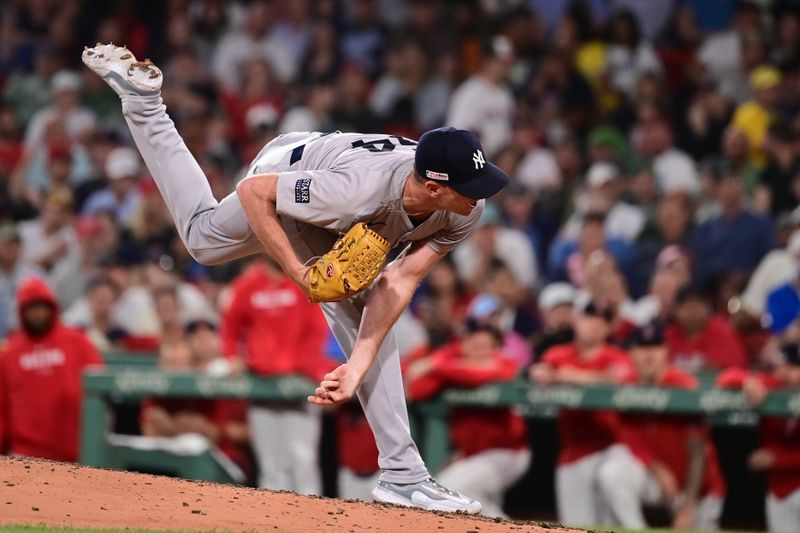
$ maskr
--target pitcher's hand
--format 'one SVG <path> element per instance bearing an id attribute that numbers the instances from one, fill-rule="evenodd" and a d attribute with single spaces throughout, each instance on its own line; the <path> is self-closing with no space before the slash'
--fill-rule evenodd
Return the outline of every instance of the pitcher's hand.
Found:
<path id="1" fill-rule="evenodd" d="M 315 395 L 307 398 L 310 403 L 326 406 L 327 405 L 338 405 L 348 401 L 353 397 L 364 376 L 359 375 L 346 362 L 324 376 L 319 387 L 316 388 Z"/>

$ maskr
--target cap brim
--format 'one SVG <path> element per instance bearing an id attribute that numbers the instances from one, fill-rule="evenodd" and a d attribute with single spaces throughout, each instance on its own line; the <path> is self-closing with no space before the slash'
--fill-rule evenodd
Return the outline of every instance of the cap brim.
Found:
<path id="1" fill-rule="evenodd" d="M 487 162 L 485 172 L 473 179 L 469 181 L 461 183 L 448 183 L 448 185 L 461 195 L 477 200 L 488 198 L 496 194 L 506 186 L 510 180 L 509 176 L 501 169 L 495 165 Z"/>

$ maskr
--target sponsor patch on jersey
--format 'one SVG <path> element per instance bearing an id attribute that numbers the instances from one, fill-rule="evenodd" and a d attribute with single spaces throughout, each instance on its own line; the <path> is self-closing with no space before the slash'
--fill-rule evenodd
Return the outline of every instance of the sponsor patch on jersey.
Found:
<path id="1" fill-rule="evenodd" d="M 426 175 L 429 179 L 441 181 L 449 181 L 449 175 L 446 173 L 442 173 L 429 170 L 426 170 Z"/>
<path id="2" fill-rule="evenodd" d="M 332 263 L 329 263 L 327 266 L 326 271 L 326 275 L 329 279 L 333 277 L 334 273 L 334 267 Z"/>
<path id="3" fill-rule="evenodd" d="M 310 190 L 311 178 L 303 178 L 297 180 L 295 186 L 295 199 L 296 203 L 310 203 Z"/>

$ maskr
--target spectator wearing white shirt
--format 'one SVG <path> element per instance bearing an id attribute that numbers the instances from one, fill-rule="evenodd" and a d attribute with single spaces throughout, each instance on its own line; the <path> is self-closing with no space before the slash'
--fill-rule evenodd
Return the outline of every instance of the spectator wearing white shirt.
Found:
<path id="1" fill-rule="evenodd" d="M 295 54 L 290 54 L 278 40 L 270 37 L 271 17 L 269 4 L 263 1 L 256 1 L 249 6 L 245 14 L 242 27 L 231 27 L 219 41 L 211 62 L 211 70 L 216 80 L 227 90 L 235 91 L 240 88 L 245 65 L 254 60 L 261 60 L 266 62 L 277 77 L 284 82 L 293 79 L 299 66 L 298 61 L 293 60 Z"/>
<path id="2" fill-rule="evenodd" d="M 24 143 L 27 150 L 35 149 L 44 142 L 48 126 L 55 121 L 63 122 L 66 133 L 71 140 L 78 140 L 92 131 L 95 126 L 96 118 L 92 112 L 80 105 L 79 94 L 82 83 L 81 77 L 77 73 L 65 70 L 61 70 L 53 76 L 51 82 L 52 104 L 36 112 L 29 123 L 25 133 Z"/>
<path id="3" fill-rule="evenodd" d="M 697 59 L 723 94 L 739 104 L 748 98 L 749 92 L 747 85 L 747 73 L 743 71 L 743 53 L 745 46 L 745 36 L 753 36 L 759 34 L 762 30 L 759 9 L 754 3 L 746 2 L 741 2 L 733 19 L 730 29 L 715 33 L 707 37 L 697 52 Z"/>
<path id="4" fill-rule="evenodd" d="M 111 211 L 122 225 L 128 227 L 132 224 L 139 210 L 142 199 L 138 186 L 141 168 L 139 156 L 133 149 L 125 147 L 117 147 L 108 154 L 105 164 L 105 172 L 109 182 L 108 187 L 93 194 L 87 199 L 83 209 L 84 214 L 93 215 L 103 211 Z"/>
<path id="5" fill-rule="evenodd" d="M 661 64 L 651 44 L 642 38 L 638 22 L 632 12 L 628 10 L 620 10 L 613 17 L 611 22 L 612 42 L 607 54 L 607 67 L 614 87 L 632 99 L 635 95 L 638 80 L 644 73 L 659 73 L 663 71 Z"/>
<path id="6" fill-rule="evenodd" d="M 640 155 L 652 159 L 652 170 L 655 176 L 659 190 L 665 194 L 677 192 L 682 192 L 694 195 L 700 193 L 700 182 L 699 175 L 695 161 L 683 151 L 675 147 L 672 128 L 666 121 L 660 118 L 637 124 L 634 134 L 636 148 Z"/>
<path id="7" fill-rule="evenodd" d="M 21 240 L 16 227 L 10 223 L 0 224 L 0 340 L 4 339 L 8 333 L 14 330 L 19 325 L 16 311 L 15 296 L 18 287 L 26 280 L 32 277 L 44 277 L 44 272 L 34 264 L 23 260 L 21 250 Z"/>
<path id="8" fill-rule="evenodd" d="M 538 276 L 537 262 L 534 249 L 528 237 L 521 231 L 502 226 L 500 209 L 488 202 L 474 232 L 453 250 L 453 257 L 459 277 L 472 287 L 479 287 L 489 270 L 494 259 L 498 259 L 504 263 L 512 274 L 517 284 L 529 290 L 535 286 Z"/>
<path id="9" fill-rule="evenodd" d="M 606 237 L 620 239 L 629 243 L 635 242 L 647 222 L 641 209 L 620 199 L 624 186 L 623 179 L 618 168 L 614 164 L 606 162 L 599 162 L 592 165 L 587 172 L 586 179 L 587 188 L 577 200 L 577 209 L 566 225 L 563 235 L 568 238 L 576 238 L 580 232 L 583 216 L 589 212 L 601 212 L 605 214 L 605 220 L 604 225 Z"/>
<path id="10" fill-rule="evenodd" d="M 336 89 L 332 84 L 325 82 L 313 85 L 308 91 L 308 95 L 304 104 L 293 107 L 287 111 L 280 123 L 277 131 L 281 134 L 300 131 L 330 131 L 332 123 L 330 114 L 336 101 Z"/>
<path id="11" fill-rule="evenodd" d="M 495 37 L 489 50 L 490 55 L 484 62 L 480 71 L 463 82 L 453 93 L 446 123 L 450 126 L 475 132 L 479 137 L 486 153 L 486 157 L 492 158 L 509 142 L 512 132 L 512 125 L 515 108 L 514 98 L 506 83 L 506 78 L 513 64 L 514 54 L 510 41 L 503 37 Z"/>

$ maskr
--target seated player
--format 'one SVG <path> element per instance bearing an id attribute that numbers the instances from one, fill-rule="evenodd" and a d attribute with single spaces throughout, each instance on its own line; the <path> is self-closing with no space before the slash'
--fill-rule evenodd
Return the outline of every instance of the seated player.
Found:
<path id="1" fill-rule="evenodd" d="M 148 398 L 143 403 L 141 415 L 141 427 L 143 435 L 151 437 L 173 437 L 188 433 L 195 433 L 205 437 L 238 466 L 245 477 L 249 477 L 251 470 L 249 451 L 249 433 L 246 417 L 246 403 L 240 400 L 218 399 Z M 219 338 L 214 324 L 210 321 L 198 319 L 189 322 L 185 327 L 184 340 L 163 353 L 159 366 L 171 372 L 191 372 L 216 373 L 227 363 L 219 356 Z"/>
<path id="2" fill-rule="evenodd" d="M 571 409 L 561 409 L 558 418 L 560 450 L 556 472 L 556 495 L 559 521 L 564 525 L 575 526 L 593 526 L 602 524 L 606 512 L 605 507 L 595 488 L 597 469 L 602 462 L 608 449 L 616 442 L 618 429 L 618 415 L 616 411 L 586 411 Z M 576 314 L 574 321 L 575 339 L 572 343 L 554 346 L 544 353 L 540 362 L 531 367 L 530 376 L 537 386 L 546 386 L 559 383 L 582 385 L 608 383 L 615 383 L 628 371 L 630 364 L 627 354 L 618 348 L 607 343 L 614 312 L 590 302 Z"/>
<path id="3" fill-rule="evenodd" d="M 505 492 L 526 473 L 531 460 L 525 421 L 510 408 L 481 409 L 463 408 L 451 411 L 451 438 L 455 453 L 452 462 L 438 475 L 438 479 L 447 486 L 479 498 L 483 506 L 483 515 L 503 517 L 502 503 Z M 502 334 L 492 326 L 469 323 L 468 330 L 463 339 L 447 344 L 427 357 L 411 362 L 406 373 L 408 397 L 414 400 L 426 400 L 447 387 L 476 387 L 492 382 L 513 380 L 517 374 L 517 365 L 500 352 Z"/>
<path id="4" fill-rule="evenodd" d="M 351 500 L 374 501 L 371 492 L 378 481 L 380 470 L 378 463 L 378 451 L 374 437 L 361 407 L 353 403 L 349 403 L 342 406 L 336 415 L 337 432 L 338 470 L 338 497 Z"/>
<path id="5" fill-rule="evenodd" d="M 796 418 L 762 417 L 760 424 L 760 447 L 749 456 L 748 463 L 751 470 L 765 472 L 767 483 L 766 516 L 769 533 L 794 533 L 800 530 L 800 426 Z M 771 373 L 751 373 L 741 369 L 729 369 L 718 376 L 717 385 L 726 388 L 741 388 L 752 406 L 763 402 L 769 390 L 780 388 L 800 389 L 800 358 L 798 347 L 800 340 L 800 326 L 795 318 L 792 324 L 780 336 L 783 346 L 784 362 Z"/>
<path id="6" fill-rule="evenodd" d="M 643 505 L 666 507 L 672 514 L 672 528 L 717 531 L 725 492 L 724 480 L 721 475 L 714 447 L 703 419 L 695 416 L 624 412 L 620 416 L 620 444 L 611 449 L 598 471 L 598 486 L 608 504 L 610 524 L 631 529 L 643 529 L 647 527 L 643 512 Z M 630 351 L 634 366 L 622 380 L 622 384 L 671 388 L 696 389 L 699 384 L 695 377 L 668 364 L 668 351 L 659 325 L 651 324 L 635 330 L 631 336 Z"/>

